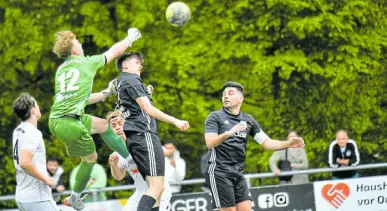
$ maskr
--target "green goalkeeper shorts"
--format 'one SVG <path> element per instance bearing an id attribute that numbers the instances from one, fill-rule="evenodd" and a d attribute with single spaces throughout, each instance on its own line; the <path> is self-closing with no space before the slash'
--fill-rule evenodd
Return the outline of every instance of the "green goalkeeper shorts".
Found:
<path id="1" fill-rule="evenodd" d="M 81 157 L 89 155 L 97 151 L 92 137 L 90 133 L 91 129 L 92 120 L 92 116 L 85 114 L 79 119 L 74 118 L 70 117 L 52 118 L 49 119 L 49 128 L 51 133 L 57 138 L 61 140 L 64 144 L 66 148 L 67 154 L 70 156 L 74 156 Z"/>

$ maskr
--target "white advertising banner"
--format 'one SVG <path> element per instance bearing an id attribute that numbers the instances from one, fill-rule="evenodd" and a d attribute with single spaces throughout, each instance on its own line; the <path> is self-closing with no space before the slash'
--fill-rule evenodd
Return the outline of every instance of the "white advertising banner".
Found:
<path id="1" fill-rule="evenodd" d="M 316 207 L 316 211 L 387 211 L 387 176 L 378 176 L 376 177 L 368 177 L 356 179 L 339 180 L 329 181 L 314 182 L 314 191 Z"/>

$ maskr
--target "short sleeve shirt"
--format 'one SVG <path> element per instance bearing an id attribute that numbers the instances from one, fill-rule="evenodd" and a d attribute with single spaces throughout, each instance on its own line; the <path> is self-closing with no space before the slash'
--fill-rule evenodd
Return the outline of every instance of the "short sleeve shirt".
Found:
<path id="1" fill-rule="evenodd" d="M 234 135 L 230 137 L 221 144 L 211 149 L 211 154 L 209 159 L 209 163 L 216 163 L 216 168 L 210 170 L 213 171 L 234 172 L 241 173 L 244 167 L 247 139 L 249 135 L 253 137 L 261 131 L 260 125 L 258 123 L 251 115 L 242 112 L 238 115 L 233 115 L 229 113 L 223 109 L 210 113 L 205 122 L 205 133 L 212 133 L 221 134 L 232 129 L 236 124 L 243 123 L 247 124 L 247 130 L 243 131 L 237 131 Z M 213 173 L 212 171 L 207 173 Z"/>
<path id="2" fill-rule="evenodd" d="M 43 201 L 52 200 L 51 188 L 42 181 L 28 174 L 21 168 L 19 164 L 19 159 L 20 153 L 23 149 L 29 151 L 33 154 L 33 158 L 32 162 L 39 172 L 48 176 L 46 164 L 46 152 L 45 145 L 43 139 L 42 134 L 36 127 L 31 124 L 26 122 L 22 122 L 13 132 L 13 156 L 14 164 L 16 171 L 16 192 L 15 194 L 16 202 L 27 203 L 38 202 Z"/>

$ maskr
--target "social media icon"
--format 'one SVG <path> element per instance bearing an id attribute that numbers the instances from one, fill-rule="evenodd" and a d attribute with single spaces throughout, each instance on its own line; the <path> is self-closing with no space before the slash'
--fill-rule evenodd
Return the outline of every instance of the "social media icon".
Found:
<path id="1" fill-rule="evenodd" d="M 271 194 L 261 194 L 260 196 L 259 194 L 258 200 L 258 204 L 259 208 L 264 209 L 270 208 L 273 207 L 274 204 L 273 199 L 273 195 Z"/>
<path id="2" fill-rule="evenodd" d="M 288 193 L 284 192 L 280 192 L 275 194 L 274 195 L 274 206 L 277 207 L 285 207 L 289 205 L 289 197 Z"/>

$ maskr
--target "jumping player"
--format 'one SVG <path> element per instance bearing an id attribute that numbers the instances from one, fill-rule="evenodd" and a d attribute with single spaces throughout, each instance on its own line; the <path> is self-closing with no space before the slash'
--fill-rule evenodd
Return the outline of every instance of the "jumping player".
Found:
<path id="1" fill-rule="evenodd" d="M 90 115 L 84 114 L 84 109 L 86 105 L 103 100 L 114 93 L 115 88 L 113 83 L 110 83 L 109 88 L 99 93 L 95 93 L 91 94 L 93 82 L 96 72 L 124 52 L 135 41 L 141 37 L 140 32 L 135 28 L 128 29 L 128 36 L 123 40 L 115 44 L 106 52 L 102 54 L 89 57 L 85 57 L 81 43 L 77 39 L 75 35 L 70 31 L 62 31 L 57 33 L 55 45 L 53 50 L 58 56 L 66 61 L 58 67 L 55 78 L 55 93 L 54 100 L 49 119 L 49 126 L 51 133 L 63 142 L 69 156 L 81 157 L 81 163 L 76 175 L 76 180 L 72 194 L 64 200 L 65 204 L 79 210 L 85 208 L 80 196 L 86 186 L 93 168 L 98 156 L 95 147 L 91 134 L 100 134 L 102 138 L 109 147 L 117 152 L 125 158 L 129 158 L 129 153 L 120 137 L 115 134 L 105 119 L 98 118 Z"/>
<path id="2" fill-rule="evenodd" d="M 124 132 L 127 138 L 127 143 L 129 151 L 138 167 L 140 173 L 147 182 L 149 188 L 140 200 L 137 210 L 142 211 L 158 210 L 160 197 L 164 189 L 164 182 L 165 160 L 160 140 L 157 133 L 156 120 L 157 119 L 174 125 L 182 131 L 189 129 L 189 122 L 177 119 L 164 113 L 152 105 L 151 97 L 149 96 L 140 76 L 142 71 L 142 66 L 143 58 L 141 54 L 136 52 L 122 54 L 117 60 L 117 67 L 121 72 L 118 82 L 118 104 L 125 118 Z"/>

